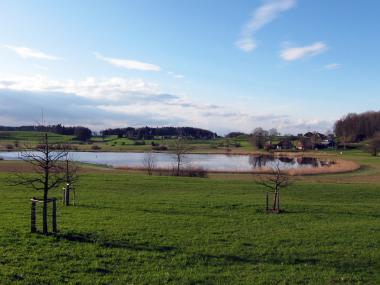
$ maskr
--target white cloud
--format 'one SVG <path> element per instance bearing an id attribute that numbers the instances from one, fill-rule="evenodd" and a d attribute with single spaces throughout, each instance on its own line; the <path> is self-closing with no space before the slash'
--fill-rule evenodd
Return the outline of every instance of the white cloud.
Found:
<path id="1" fill-rule="evenodd" d="M 253 51 L 257 46 L 256 42 L 254 38 L 255 33 L 269 23 L 276 19 L 281 12 L 284 12 L 294 7 L 297 1 L 293 0 L 273 0 L 268 2 L 266 2 L 261 6 L 254 11 L 252 15 L 250 20 L 243 26 L 239 37 L 235 44 L 240 49 L 246 52 Z"/>
<path id="2" fill-rule="evenodd" d="M 332 70 L 336 70 L 341 68 L 342 66 L 341 64 L 337 63 L 330 63 L 332 64 L 328 64 L 324 66 L 326 68 L 324 69 Z"/>
<path id="3" fill-rule="evenodd" d="M 19 47 L 7 45 L 5 45 L 2 47 L 7 48 L 17 53 L 20 57 L 25 58 L 29 58 L 47 60 L 59 60 L 60 58 L 56 56 L 51 55 L 43 52 L 25 47 Z"/>
<path id="4" fill-rule="evenodd" d="M 175 72 L 170 71 L 168 72 L 167 73 L 167 74 L 172 76 L 177 79 L 182 79 L 186 77 L 184 75 L 175 73 Z"/>
<path id="5" fill-rule="evenodd" d="M 9 89 L 21 91 L 56 92 L 70 93 L 82 97 L 100 100 L 119 101 L 128 96 L 128 94 L 133 93 L 145 94 L 146 96 L 150 95 L 159 94 L 159 89 L 157 84 L 147 82 L 138 78 L 126 79 L 118 77 L 102 78 L 87 77 L 86 79 L 78 81 L 72 80 L 53 80 L 45 76 L 39 75 L 34 76 L 4 76 L 0 77 L 0 89 Z"/>
<path id="6" fill-rule="evenodd" d="M 128 79 L 119 77 L 101 78 L 89 77 L 82 80 L 56 80 L 43 76 L 0 76 L 0 118 L 7 118 L 4 123 L 15 125 L 31 123 L 39 115 L 39 111 L 42 106 L 47 114 L 49 122 L 69 124 L 74 125 L 78 124 L 90 126 L 95 130 L 110 127 L 140 126 L 149 125 L 195 126 L 214 130 L 222 134 L 231 130 L 250 132 L 254 127 L 259 126 L 266 128 L 276 127 L 282 132 L 298 132 L 306 130 L 310 125 L 314 129 L 323 131 L 322 127 L 327 126 L 329 122 L 308 120 L 298 121 L 285 113 L 279 111 L 274 114 L 273 110 L 268 111 L 260 105 L 254 108 L 246 102 L 242 104 L 217 105 L 193 100 L 187 97 L 174 94 L 165 93 L 159 85 L 137 78 Z"/>
<path id="7" fill-rule="evenodd" d="M 281 51 L 280 55 L 283 60 L 288 61 L 292 61 L 308 57 L 314 56 L 323 52 L 327 49 L 327 45 L 325 43 L 321 42 L 317 42 L 307 46 L 286 48 Z"/>
<path id="8" fill-rule="evenodd" d="M 159 66 L 152 64 L 139 61 L 126 59 L 122 59 L 106 57 L 95 51 L 94 55 L 95 55 L 97 59 L 101 60 L 117 67 L 134 70 L 149 71 L 160 71 L 161 69 Z"/>

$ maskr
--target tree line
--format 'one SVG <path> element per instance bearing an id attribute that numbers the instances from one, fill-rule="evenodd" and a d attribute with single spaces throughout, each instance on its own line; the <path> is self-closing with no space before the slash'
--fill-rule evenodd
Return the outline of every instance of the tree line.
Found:
<path id="1" fill-rule="evenodd" d="M 177 137 L 179 136 L 182 137 L 198 139 L 212 139 L 217 137 L 217 134 L 208 130 L 198 128 L 190 127 L 157 127 L 155 128 L 146 126 L 141 128 L 135 128 L 131 127 L 123 128 L 107 129 L 100 132 L 102 136 L 116 135 L 119 137 L 127 137 L 127 138 L 140 140 L 145 139 L 154 139 L 154 137 L 162 137 L 166 138 Z"/>
<path id="2" fill-rule="evenodd" d="M 359 142 L 374 137 L 375 133 L 380 131 L 380 111 L 369 111 L 361 114 L 351 113 L 346 115 L 335 123 L 334 130 L 335 135 L 339 137 L 344 142 Z"/>

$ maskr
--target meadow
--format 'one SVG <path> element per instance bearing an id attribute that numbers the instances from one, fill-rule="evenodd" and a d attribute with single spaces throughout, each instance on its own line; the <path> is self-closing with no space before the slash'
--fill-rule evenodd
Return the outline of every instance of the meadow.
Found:
<path id="1" fill-rule="evenodd" d="M 352 151 L 344 154 L 345 158 L 361 164 L 361 170 L 351 173 L 294 177 L 292 185 L 281 192 L 281 203 L 286 212 L 278 215 L 265 213 L 265 189 L 255 183 L 252 175 L 211 174 L 209 178 L 196 178 L 149 176 L 142 172 L 130 172 L 98 167 L 84 168 L 77 194 L 77 205 L 68 207 L 58 206 L 58 234 L 49 236 L 29 233 L 30 213 L 30 198 L 38 194 L 23 186 L 11 187 L 6 184 L 11 174 L 6 169 L 17 169 L 18 162 L 11 168 L 11 162 L 0 161 L 0 164 L 9 163 L 0 172 L 0 284 L 244 284 L 380 284 L 380 157 L 372 157 L 360 151 Z M 60 191 L 51 191 L 50 196 L 60 197 Z"/>
<path id="2" fill-rule="evenodd" d="M 103 137 L 95 136 L 86 142 L 81 142 L 75 139 L 75 137 L 48 133 L 50 142 L 52 143 L 67 144 L 71 146 L 73 150 L 84 151 L 111 151 L 116 152 L 120 151 L 133 152 L 140 152 L 152 150 L 152 142 L 163 145 L 169 146 L 173 144 L 174 140 L 172 139 L 164 139 L 158 138 L 154 140 L 144 140 L 143 145 L 141 141 L 137 141 L 126 138 L 119 138 L 114 135 Z M 194 139 L 187 141 L 190 147 L 192 152 L 201 153 L 226 153 L 227 151 L 230 153 L 246 153 L 252 151 L 253 149 L 249 143 L 247 138 L 239 138 L 226 140 L 223 138 L 216 138 L 218 139 L 208 140 Z M 0 131 L 0 150 L 13 150 L 15 151 L 24 149 L 27 146 L 34 146 L 40 143 L 45 133 L 44 132 Z M 227 141 L 231 145 L 228 148 L 224 145 Z M 238 147 L 234 146 L 238 143 Z"/>

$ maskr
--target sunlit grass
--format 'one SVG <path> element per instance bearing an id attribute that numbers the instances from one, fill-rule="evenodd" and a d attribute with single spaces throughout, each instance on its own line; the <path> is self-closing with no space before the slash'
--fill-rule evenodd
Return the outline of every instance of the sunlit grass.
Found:
<path id="1" fill-rule="evenodd" d="M 6 186 L 7 174 L 1 174 L 0 197 L 1 226 L 0 233 L 0 283 L 56 284 L 61 283 L 102 284 L 197 284 L 339 284 L 362 283 L 377 284 L 380 280 L 380 214 L 380 197 L 379 184 L 350 184 L 297 182 L 283 192 L 281 203 L 287 213 L 279 215 L 268 215 L 264 213 L 265 191 L 248 180 L 244 181 L 165 177 L 153 177 L 112 171 L 108 173 L 84 174 L 78 192 L 77 206 L 65 208 L 59 204 L 58 213 L 59 235 L 47 237 L 29 234 L 29 198 L 37 194 L 24 188 L 13 188 Z M 58 190 L 50 196 L 60 196 Z"/>

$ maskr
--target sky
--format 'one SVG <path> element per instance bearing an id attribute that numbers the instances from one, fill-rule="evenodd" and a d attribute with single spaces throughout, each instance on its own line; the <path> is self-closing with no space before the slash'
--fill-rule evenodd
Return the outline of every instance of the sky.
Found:
<path id="1" fill-rule="evenodd" d="M 232 131 L 251 132 L 255 127 L 276 128 L 282 133 L 296 133 L 316 130 L 323 132 L 333 128 L 334 121 L 348 113 L 380 109 L 380 36 L 380 0 L 237 0 L 233 1 L 209 0 L 112 0 L 108 1 L 94 0 L 73 1 L 0 0 L 0 125 L 16 125 L 40 123 L 42 108 L 46 124 L 83 125 L 96 130 L 112 127 L 169 126 L 193 126 L 212 130 L 222 134 Z"/>

